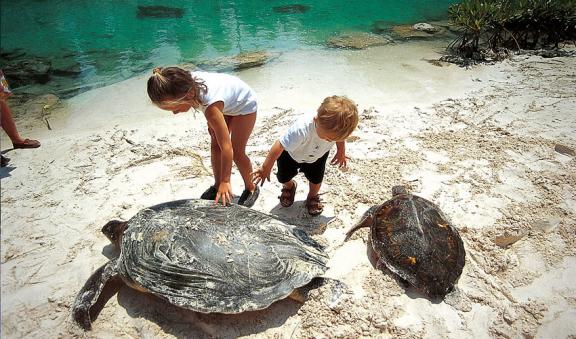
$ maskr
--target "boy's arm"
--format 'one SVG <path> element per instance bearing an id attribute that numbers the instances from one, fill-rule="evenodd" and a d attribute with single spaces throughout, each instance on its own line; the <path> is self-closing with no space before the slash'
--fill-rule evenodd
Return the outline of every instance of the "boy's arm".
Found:
<path id="1" fill-rule="evenodd" d="M 345 141 L 338 141 L 340 142 L 336 142 L 337 149 L 337 153 L 340 153 L 345 154 Z"/>
<path id="2" fill-rule="evenodd" d="M 339 165 L 339 167 L 344 167 L 347 165 L 347 161 L 348 157 L 346 157 L 345 152 L 345 141 L 338 141 L 340 142 L 336 142 L 337 150 L 337 151 L 334 157 L 331 161 L 330 163 L 333 165 Z"/>
<path id="3" fill-rule="evenodd" d="M 266 179 L 270 182 L 270 174 L 273 167 L 274 163 L 280 156 L 284 150 L 282 144 L 277 140 L 273 145 L 270 150 L 262 166 L 252 173 L 251 172 L 254 184 L 258 184 L 263 185 Z"/>

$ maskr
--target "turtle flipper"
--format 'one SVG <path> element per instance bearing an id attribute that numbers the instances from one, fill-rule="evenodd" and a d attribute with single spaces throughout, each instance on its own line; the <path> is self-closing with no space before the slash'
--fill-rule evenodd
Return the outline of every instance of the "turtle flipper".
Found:
<path id="1" fill-rule="evenodd" d="M 325 301 L 331 307 L 339 302 L 343 294 L 349 293 L 349 289 L 347 285 L 340 281 L 336 279 L 329 278 L 323 277 L 318 277 L 313 279 L 310 283 L 296 289 L 289 296 L 289 298 L 301 303 L 304 303 L 308 298 L 311 291 L 321 287 L 326 286 L 330 288 L 330 299 Z"/>
<path id="2" fill-rule="evenodd" d="M 85 330 L 90 330 L 92 321 L 98 314 L 110 297 L 118 291 L 122 283 L 122 280 L 117 271 L 117 260 L 115 259 L 102 266 L 92 274 L 78 294 L 72 308 L 72 315 L 75 322 Z"/>
<path id="3" fill-rule="evenodd" d="M 346 241 L 351 237 L 354 232 L 361 228 L 366 227 L 370 227 L 373 221 L 373 217 L 376 211 L 380 206 L 381 205 L 375 205 L 377 206 L 373 206 L 366 211 L 362 217 L 361 221 L 359 222 L 355 225 L 348 231 L 347 232 L 344 241 Z"/>

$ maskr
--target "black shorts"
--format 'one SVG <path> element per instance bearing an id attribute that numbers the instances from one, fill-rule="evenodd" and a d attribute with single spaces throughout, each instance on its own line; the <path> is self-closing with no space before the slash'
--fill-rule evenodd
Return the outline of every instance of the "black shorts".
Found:
<path id="1" fill-rule="evenodd" d="M 279 182 L 284 183 L 288 182 L 297 175 L 298 171 L 302 172 L 309 181 L 313 184 L 320 184 L 322 181 L 324 176 L 326 163 L 329 153 L 327 152 L 313 163 L 299 163 L 292 158 L 285 149 L 277 161 L 278 171 L 276 175 Z"/>

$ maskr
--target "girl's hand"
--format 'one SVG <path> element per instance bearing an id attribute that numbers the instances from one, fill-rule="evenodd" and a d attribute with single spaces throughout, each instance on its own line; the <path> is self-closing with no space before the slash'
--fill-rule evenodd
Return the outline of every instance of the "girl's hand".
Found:
<path id="1" fill-rule="evenodd" d="M 223 206 L 227 206 L 226 205 L 231 203 L 232 201 L 233 194 L 231 188 L 231 184 L 228 182 L 221 182 L 218 188 L 218 190 L 215 201 L 217 204 L 221 198 Z"/>
<path id="2" fill-rule="evenodd" d="M 347 159 L 349 159 L 350 158 L 346 156 L 344 152 L 337 152 L 334 157 L 331 161 L 330 164 L 333 165 L 339 165 L 339 168 L 345 167 L 347 164 Z"/>
<path id="3" fill-rule="evenodd" d="M 255 171 L 251 173 L 253 183 L 256 185 L 260 184 L 262 187 L 266 180 L 270 181 L 270 174 L 271 170 L 270 169 L 266 170 L 264 167 L 260 167 Z"/>

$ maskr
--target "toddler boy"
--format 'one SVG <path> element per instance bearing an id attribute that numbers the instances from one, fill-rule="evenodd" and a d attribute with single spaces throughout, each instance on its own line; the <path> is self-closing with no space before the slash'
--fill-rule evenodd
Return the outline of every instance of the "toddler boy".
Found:
<path id="1" fill-rule="evenodd" d="M 270 175 L 274 162 L 277 161 L 278 170 L 277 179 L 283 186 L 279 197 L 282 207 L 288 207 L 293 204 L 297 185 L 293 179 L 299 171 L 304 173 L 309 182 L 309 191 L 306 201 L 307 212 L 311 215 L 318 215 L 324 210 L 318 194 L 324 177 L 326 162 L 331 148 L 335 143 L 337 147 L 336 154 L 330 163 L 341 167 L 346 166 L 347 158 L 345 154 L 345 139 L 351 134 L 358 124 L 358 114 L 355 102 L 343 96 L 332 96 L 326 98 L 319 107 L 316 115 L 306 115 L 296 121 L 281 138 L 273 144 L 262 166 L 252 173 L 253 183 L 263 185 L 266 179 L 270 180 Z"/>

